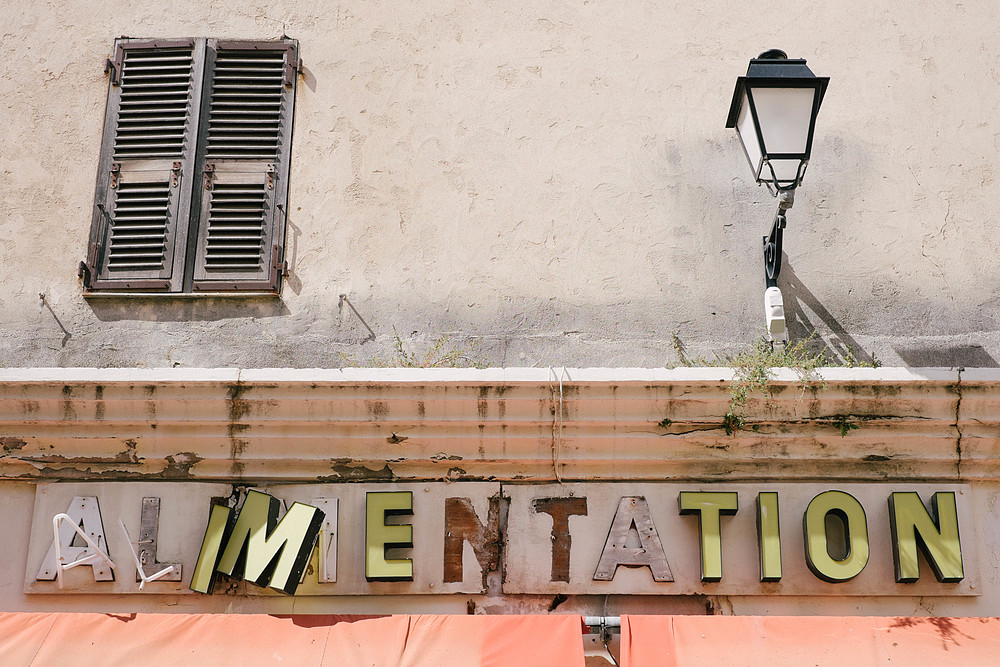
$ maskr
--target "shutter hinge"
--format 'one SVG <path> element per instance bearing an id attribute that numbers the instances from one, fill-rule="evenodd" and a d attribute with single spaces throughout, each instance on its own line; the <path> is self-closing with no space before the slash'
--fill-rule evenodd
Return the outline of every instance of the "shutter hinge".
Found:
<path id="1" fill-rule="evenodd" d="M 281 259 L 281 247 L 275 244 L 272 248 L 272 255 L 270 288 L 276 291 L 278 287 L 279 277 L 287 277 L 288 273 L 288 265 L 287 261 Z"/>
<path id="2" fill-rule="evenodd" d="M 212 180 L 214 172 L 214 164 L 209 163 L 204 166 L 205 184 L 205 189 L 210 190 L 212 186 Z"/>
<path id="3" fill-rule="evenodd" d="M 111 80 L 110 82 L 112 86 L 118 86 L 121 82 L 124 56 L 124 50 L 121 44 L 116 44 L 115 51 L 113 58 L 106 59 L 104 70 L 105 75 L 110 71 L 111 75 Z"/>
<path id="4" fill-rule="evenodd" d="M 295 47 L 290 47 L 286 50 L 284 74 L 284 85 L 287 87 L 293 87 L 295 76 L 303 72 L 303 60 L 295 57 Z"/>
<path id="5" fill-rule="evenodd" d="M 171 183 L 172 187 L 177 187 L 181 169 L 181 161 L 174 161 L 172 165 L 171 174 L 172 174 Z"/>
<path id="6" fill-rule="evenodd" d="M 121 168 L 121 162 L 112 162 L 110 170 L 111 179 L 110 182 L 110 188 L 117 188 L 120 176 Z"/>
<path id="7" fill-rule="evenodd" d="M 267 164 L 267 189 L 272 191 L 274 186 L 275 170 L 273 164 Z"/>
<path id="8" fill-rule="evenodd" d="M 80 261 L 78 267 L 78 278 L 82 279 L 84 288 L 89 289 L 91 285 L 91 279 L 92 273 L 88 264 L 84 261 Z"/>

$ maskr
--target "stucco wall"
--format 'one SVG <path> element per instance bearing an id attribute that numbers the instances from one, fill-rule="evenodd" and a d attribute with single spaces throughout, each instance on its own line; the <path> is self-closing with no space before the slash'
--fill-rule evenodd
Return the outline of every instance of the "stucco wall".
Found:
<path id="1" fill-rule="evenodd" d="M 393 330 L 420 349 L 442 334 L 483 364 L 521 366 L 659 366 L 676 360 L 670 334 L 676 332 L 692 353 L 732 349 L 763 331 L 760 243 L 776 208 L 768 193 L 752 184 L 734 132 L 723 127 L 734 82 L 758 52 L 778 46 L 832 80 L 819 120 L 812 162 L 789 218 L 782 285 L 795 337 L 816 330 L 839 352 L 849 343 L 891 365 L 995 366 L 1000 354 L 998 242 L 992 215 L 1000 190 L 994 175 L 998 137 L 993 117 L 1000 103 L 995 8 L 990 2 L 861 4 L 772 2 L 753 8 L 722 0 L 667 5 L 650 2 L 315 2 L 38 3 L 16 0 L 0 14 L 0 160 L 3 233 L 0 237 L 0 364 L 11 366 L 334 366 L 392 358 Z M 300 40 L 305 67 L 297 91 L 287 255 L 291 270 L 279 300 L 84 300 L 75 269 L 86 252 L 107 83 L 101 68 L 116 36 L 274 38 L 284 33 Z M 376 333 L 374 341 L 342 294 Z"/>

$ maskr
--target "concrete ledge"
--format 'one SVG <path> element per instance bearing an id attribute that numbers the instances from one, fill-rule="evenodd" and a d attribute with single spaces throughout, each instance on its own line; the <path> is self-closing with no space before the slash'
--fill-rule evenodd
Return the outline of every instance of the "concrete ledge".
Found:
<path id="1" fill-rule="evenodd" d="M 669 368 L 418 368 L 366 368 L 354 367 L 338 369 L 258 368 L 251 369 L 213 368 L 0 368 L 0 383 L 15 382 L 262 382 L 554 382 L 611 382 L 730 381 L 734 373 L 730 367 L 698 367 Z M 818 369 L 818 376 L 827 381 L 850 382 L 958 381 L 958 369 L 941 368 L 865 367 L 858 368 L 831 367 Z M 1000 369 L 983 368 L 961 370 L 964 377 L 1000 382 Z M 781 382 L 797 382 L 799 378 L 794 369 L 776 368 L 775 380 Z"/>
<path id="2" fill-rule="evenodd" d="M 822 381 L 803 388 L 793 370 L 779 369 L 767 395 L 753 395 L 746 406 L 744 430 L 728 433 L 722 417 L 730 410 L 730 368 L 625 369 L 413 369 L 409 368 L 293 369 L 49 369 L 0 369 L 0 479 L 158 479 L 274 481 L 471 480 L 544 481 L 582 479 L 631 480 L 791 480 L 806 479 L 939 480 L 1000 479 L 1000 373 L 995 369 L 822 368 Z"/>

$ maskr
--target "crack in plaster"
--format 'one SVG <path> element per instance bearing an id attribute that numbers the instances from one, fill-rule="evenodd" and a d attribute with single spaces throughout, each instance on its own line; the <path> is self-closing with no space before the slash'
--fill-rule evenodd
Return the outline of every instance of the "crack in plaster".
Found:
<path id="1" fill-rule="evenodd" d="M 956 446 L 957 461 L 956 462 L 956 472 L 959 480 L 963 479 L 961 470 L 962 460 L 962 432 L 960 424 L 961 404 L 963 395 L 961 381 L 964 368 L 960 367 L 958 370 L 958 375 L 955 387 L 957 394 L 957 398 L 955 410 L 955 428 L 957 433 Z"/>

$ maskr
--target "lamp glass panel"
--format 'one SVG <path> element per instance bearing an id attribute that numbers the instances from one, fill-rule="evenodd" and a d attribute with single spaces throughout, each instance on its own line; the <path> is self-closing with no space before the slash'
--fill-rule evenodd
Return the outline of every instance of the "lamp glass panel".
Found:
<path id="1" fill-rule="evenodd" d="M 760 146 L 759 146 L 748 99 L 744 93 L 736 126 L 739 137 L 744 146 L 753 171 L 756 176 L 761 163 L 762 154 Z"/>
<path id="2" fill-rule="evenodd" d="M 813 107 L 813 101 L 817 91 L 813 87 L 781 88 L 762 87 L 753 89 L 752 93 L 765 150 L 769 154 L 785 153 L 790 154 L 802 154 L 806 153 Z"/>
<path id="3" fill-rule="evenodd" d="M 770 160 L 770 165 L 773 169 L 777 180 L 777 184 L 782 186 L 791 184 L 796 181 L 801 160 L 797 159 L 780 159 L 778 160 Z M 765 165 L 761 173 L 761 178 L 766 181 L 771 179 L 770 169 Z"/>

